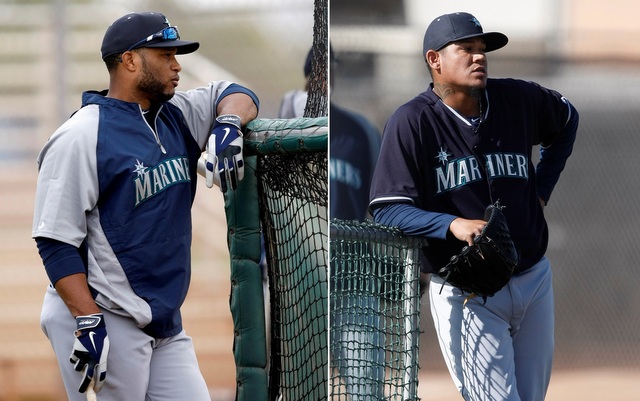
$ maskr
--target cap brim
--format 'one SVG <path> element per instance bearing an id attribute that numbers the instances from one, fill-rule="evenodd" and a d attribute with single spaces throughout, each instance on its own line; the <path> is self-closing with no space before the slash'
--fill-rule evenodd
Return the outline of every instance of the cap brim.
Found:
<path id="1" fill-rule="evenodd" d="M 482 33 L 470 35 L 458 38 L 453 42 L 461 41 L 467 39 L 479 37 L 483 39 L 486 45 L 485 52 L 490 52 L 501 48 L 505 46 L 508 42 L 508 37 L 500 32 L 489 32 L 485 33 Z M 448 43 L 454 43 L 450 42 Z"/>
<path id="2" fill-rule="evenodd" d="M 186 54 L 194 52 L 198 49 L 200 45 L 199 42 L 179 40 L 175 40 L 171 41 L 162 41 L 155 43 L 149 44 L 142 47 L 155 48 L 177 48 L 177 54 Z"/>

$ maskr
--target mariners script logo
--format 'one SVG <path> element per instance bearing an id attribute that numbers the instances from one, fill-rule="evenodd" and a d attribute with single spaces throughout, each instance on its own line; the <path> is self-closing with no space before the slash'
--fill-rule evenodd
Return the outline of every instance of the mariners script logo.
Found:
<path id="1" fill-rule="evenodd" d="M 137 160 L 133 171 L 136 175 L 134 179 L 135 187 L 135 207 L 171 186 L 178 183 L 191 182 L 189 171 L 189 160 L 185 157 L 178 157 L 165 160 L 153 167 L 145 167 L 143 162 Z"/>
<path id="2" fill-rule="evenodd" d="M 483 169 L 489 177 L 490 178 L 513 178 L 528 179 L 528 159 L 524 154 L 512 153 L 493 153 L 484 155 L 484 169 L 481 168 L 478 161 L 474 156 L 470 156 L 449 161 L 450 154 L 442 148 L 437 153 L 436 160 L 437 158 L 439 163 L 434 170 L 437 185 L 436 194 L 440 194 L 479 180 L 483 180 Z"/>

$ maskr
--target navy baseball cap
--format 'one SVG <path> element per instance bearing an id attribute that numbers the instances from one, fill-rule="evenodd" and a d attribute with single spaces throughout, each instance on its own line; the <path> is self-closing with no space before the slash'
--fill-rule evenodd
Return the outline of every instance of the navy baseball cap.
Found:
<path id="1" fill-rule="evenodd" d="M 305 61 L 304 68 L 303 67 L 305 77 L 309 77 L 310 73 L 311 75 L 312 68 L 313 52 L 314 54 L 313 48 L 311 48 L 308 53 Z"/>
<path id="2" fill-rule="evenodd" d="M 187 54 L 195 51 L 200 47 L 198 42 L 180 40 L 180 36 L 176 26 L 171 26 L 168 20 L 163 14 L 156 12 L 138 12 L 127 14 L 115 21 L 107 30 L 104 36 L 101 48 L 102 58 L 104 59 L 108 56 L 143 47 L 157 48 L 170 47 L 177 48 L 177 54 Z"/>
<path id="3" fill-rule="evenodd" d="M 432 50 L 439 51 L 451 42 L 478 37 L 484 39 L 486 46 L 485 52 L 489 52 L 501 48 L 507 44 L 508 40 L 507 36 L 498 32 L 484 32 L 480 22 L 473 15 L 463 12 L 457 12 L 443 15 L 434 19 L 428 27 L 424 36 L 423 51 L 423 57 L 428 50 Z"/>

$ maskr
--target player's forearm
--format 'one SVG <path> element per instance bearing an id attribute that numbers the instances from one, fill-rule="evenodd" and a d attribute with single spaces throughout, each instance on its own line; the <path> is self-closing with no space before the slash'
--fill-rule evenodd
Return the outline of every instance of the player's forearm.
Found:
<path id="1" fill-rule="evenodd" d="M 73 316 L 86 315 L 100 312 L 92 297 L 87 283 L 86 268 L 81 256 L 79 249 L 72 245 L 49 238 L 41 237 L 37 237 L 35 240 L 46 271 L 51 282 L 69 309 Z"/>
<path id="2" fill-rule="evenodd" d="M 426 211 L 406 203 L 390 203 L 372 210 L 374 220 L 378 223 L 399 228 L 403 232 L 408 235 L 418 236 L 422 236 L 430 238 L 445 239 L 449 230 L 450 224 L 457 217 L 451 215 L 440 213 Z"/>
<path id="3" fill-rule="evenodd" d="M 220 100 L 217 106 L 216 111 L 216 115 L 231 114 L 239 116 L 243 125 L 257 117 L 258 109 L 252 97 L 243 93 L 232 93 Z"/>
<path id="4" fill-rule="evenodd" d="M 83 273 L 78 273 L 59 279 L 55 284 L 55 289 L 63 300 L 70 312 L 74 317 L 79 316 L 84 316 L 101 312 L 94 300 L 88 287 L 86 275 Z"/>

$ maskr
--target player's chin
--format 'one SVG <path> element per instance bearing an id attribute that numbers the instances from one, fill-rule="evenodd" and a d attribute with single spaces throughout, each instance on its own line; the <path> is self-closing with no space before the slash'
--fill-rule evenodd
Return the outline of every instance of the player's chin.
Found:
<path id="1" fill-rule="evenodd" d="M 168 90 L 164 91 L 161 95 L 156 96 L 156 100 L 161 103 L 169 101 L 170 99 L 174 97 L 175 93 L 175 90 L 171 89 L 173 90 Z"/>
<path id="2" fill-rule="evenodd" d="M 485 76 L 483 77 L 475 77 L 477 78 L 471 80 L 470 87 L 474 88 L 475 89 L 483 89 L 486 87 L 487 83 L 487 77 Z"/>
<path id="3" fill-rule="evenodd" d="M 172 96 L 176 93 L 177 81 L 176 83 L 172 82 L 166 88 L 164 92 L 165 95 Z"/>

